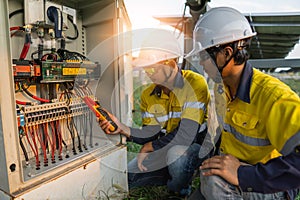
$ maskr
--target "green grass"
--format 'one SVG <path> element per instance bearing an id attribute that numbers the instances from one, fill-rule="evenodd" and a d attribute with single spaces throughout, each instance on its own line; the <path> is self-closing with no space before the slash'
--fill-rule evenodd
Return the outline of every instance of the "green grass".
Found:
<path id="1" fill-rule="evenodd" d="M 161 200 L 170 198 L 175 199 L 182 200 L 182 198 L 177 197 L 169 193 L 168 194 L 167 187 L 165 186 L 149 186 L 147 187 L 143 187 L 135 188 L 130 190 L 127 198 L 123 199 L 126 200 Z M 127 144 L 127 148 L 128 154 L 127 153 L 128 160 L 130 160 L 134 158 L 136 154 L 134 154 L 140 151 L 141 145 L 136 144 L 132 142 L 128 142 Z M 198 175 L 194 177 L 192 184 L 192 191 L 200 187 L 200 178 Z"/>
<path id="2" fill-rule="evenodd" d="M 127 198 L 123 199 L 126 200 L 159 200 L 166 199 L 170 197 L 170 195 L 167 190 L 166 186 L 150 186 L 146 187 L 143 187 L 131 189 Z M 178 198 L 179 200 L 181 199 L 179 198 Z"/>
<path id="3" fill-rule="evenodd" d="M 284 82 L 288 85 L 289 85 L 292 90 L 295 91 L 299 96 L 300 94 L 300 80 L 290 79 L 281 80 Z"/>

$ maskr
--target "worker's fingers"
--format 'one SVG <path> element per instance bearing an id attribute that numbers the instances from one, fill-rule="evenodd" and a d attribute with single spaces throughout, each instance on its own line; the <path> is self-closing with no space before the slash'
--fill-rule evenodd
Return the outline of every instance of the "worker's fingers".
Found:
<path id="1" fill-rule="evenodd" d="M 217 167 L 217 166 L 221 165 L 222 161 L 222 157 L 220 156 L 215 156 L 213 157 L 208 159 L 204 161 L 203 162 L 200 168 L 201 169 L 205 169 L 213 167 Z"/>
<path id="2" fill-rule="evenodd" d="M 97 120 L 99 124 L 99 125 L 103 131 L 107 134 L 118 134 L 120 131 L 120 129 L 118 129 L 114 131 L 112 131 L 110 130 L 111 126 L 111 122 L 107 120 L 101 120 L 98 118 Z"/>
<path id="3" fill-rule="evenodd" d="M 203 165 L 200 166 L 201 171 L 203 169 L 208 169 L 213 168 L 218 169 L 222 169 L 223 165 L 219 162 L 210 162 L 208 163 L 207 163 Z"/>
<path id="4" fill-rule="evenodd" d="M 138 164 L 138 167 L 141 172 L 144 172 L 148 170 L 143 164 Z"/>
<path id="5" fill-rule="evenodd" d="M 110 122 L 106 120 L 101 120 L 97 119 L 97 120 L 99 123 L 99 125 L 104 132 L 108 134 L 108 133 L 112 132 L 109 130 L 110 124 Z"/>
<path id="6" fill-rule="evenodd" d="M 137 157 L 137 161 L 138 167 L 142 172 L 147 171 L 147 168 L 142 164 L 144 160 L 145 160 L 148 155 L 147 153 L 139 153 Z"/>
<path id="7" fill-rule="evenodd" d="M 201 169 L 201 173 L 205 176 L 217 175 L 220 176 L 226 180 L 230 183 L 234 185 L 238 185 L 238 177 L 237 173 L 238 169 L 241 164 L 239 160 L 233 156 L 231 155 L 223 155 L 221 156 L 215 156 L 204 161 L 201 166 L 200 169 Z"/>
<path id="8" fill-rule="evenodd" d="M 202 175 L 206 176 L 217 175 L 221 176 L 222 174 L 222 170 L 218 169 L 208 169 L 206 170 L 202 170 Z"/>

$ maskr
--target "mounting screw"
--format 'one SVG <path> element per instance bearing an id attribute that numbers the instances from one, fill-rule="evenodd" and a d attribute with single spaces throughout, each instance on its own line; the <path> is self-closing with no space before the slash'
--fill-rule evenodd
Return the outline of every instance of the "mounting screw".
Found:
<path id="1" fill-rule="evenodd" d="M 14 172 L 16 169 L 16 164 L 11 164 L 9 168 L 10 168 L 11 172 Z"/>

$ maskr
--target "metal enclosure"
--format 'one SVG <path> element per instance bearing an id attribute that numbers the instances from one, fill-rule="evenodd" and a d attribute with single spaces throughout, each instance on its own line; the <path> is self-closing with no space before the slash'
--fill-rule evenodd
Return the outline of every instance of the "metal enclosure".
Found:
<path id="1" fill-rule="evenodd" d="M 122 199 L 127 193 L 127 157 L 126 148 L 122 143 L 120 136 L 105 135 L 97 124 L 95 116 L 88 108 L 83 100 L 87 97 L 100 102 L 102 106 L 117 116 L 123 122 L 130 125 L 131 119 L 131 105 L 129 98 L 132 88 L 132 77 L 128 75 L 130 54 L 122 55 L 120 50 L 132 42 L 120 40 L 118 35 L 125 31 L 129 31 L 131 27 L 123 0 L 72 0 L 68 1 L 28 0 L 5 0 L 0 2 L 0 39 L 1 43 L 0 106 L 0 199 L 95 199 L 105 197 L 112 199 Z M 67 19 L 63 33 L 72 37 L 76 31 L 72 25 L 75 16 L 78 34 L 77 39 L 67 39 L 63 41 L 56 33 L 56 23 L 46 22 L 42 25 L 35 23 L 36 29 L 23 22 L 38 19 L 47 13 L 38 9 L 42 6 L 60 6 L 76 12 L 72 23 Z M 49 60 L 59 46 L 63 46 L 64 41 L 66 53 L 71 52 L 84 60 L 80 61 L 72 58 L 58 60 Z M 39 49 L 42 40 L 45 49 L 51 47 L 51 53 L 39 61 Z M 27 33 L 31 34 L 31 43 L 25 58 L 20 59 L 25 47 L 24 42 Z M 52 99 L 48 102 L 41 102 L 23 94 L 25 90 L 37 97 L 44 99 Z M 75 90 L 75 85 L 83 81 L 89 90 Z M 74 86 L 68 89 L 72 98 L 60 98 L 64 95 L 68 96 L 67 92 L 61 92 L 63 86 Z M 12 27 L 22 26 L 22 31 L 12 32 Z M 57 76 L 58 71 L 53 70 L 61 70 L 62 76 Z M 28 84 L 28 88 L 21 88 L 22 84 Z M 40 29 L 49 31 L 41 34 Z M 51 36 L 53 28 L 56 36 Z M 21 104 L 30 101 L 30 105 Z M 74 138 L 68 134 L 74 132 Z M 106 60 L 107 55 L 113 59 Z M 21 146 L 22 139 L 25 150 Z M 73 70 L 67 73 L 63 70 Z M 13 15 L 14 11 L 21 11 Z M 54 73 L 49 76 L 49 71 Z M 23 90 L 22 95 L 18 90 Z M 60 12 L 66 16 L 65 12 Z"/>

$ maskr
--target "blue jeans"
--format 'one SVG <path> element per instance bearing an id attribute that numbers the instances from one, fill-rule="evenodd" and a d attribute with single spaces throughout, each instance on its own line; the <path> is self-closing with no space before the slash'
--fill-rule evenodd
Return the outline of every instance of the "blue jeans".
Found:
<path id="1" fill-rule="evenodd" d="M 200 144 L 195 143 L 188 147 L 180 145 L 176 145 L 165 151 L 155 152 L 150 154 L 147 159 L 144 160 L 143 165 L 147 167 L 148 171 L 143 173 L 138 170 L 136 158 L 129 162 L 128 167 L 128 176 L 129 188 L 135 188 L 133 187 L 156 185 L 156 186 L 163 185 L 167 185 L 169 191 L 177 193 L 180 195 L 189 195 L 191 191 L 191 187 L 190 185 L 195 169 L 197 169 L 205 158 L 199 159 L 198 155 L 200 148 Z"/>
<path id="2" fill-rule="evenodd" d="M 281 192 L 269 194 L 258 193 L 254 192 L 243 192 L 237 187 L 229 183 L 222 178 L 218 176 L 202 176 L 200 173 L 201 191 L 202 195 L 199 196 L 199 199 L 216 200 L 221 200 L 219 199 L 226 200 L 286 200 L 287 198 L 286 194 L 285 192 Z"/>

